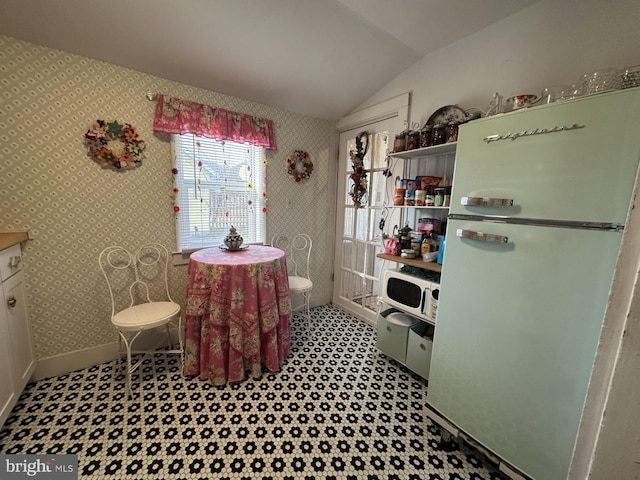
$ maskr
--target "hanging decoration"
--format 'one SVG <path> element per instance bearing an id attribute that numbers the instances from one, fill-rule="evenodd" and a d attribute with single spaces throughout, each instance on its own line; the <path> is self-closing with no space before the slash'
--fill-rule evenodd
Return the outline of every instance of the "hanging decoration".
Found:
<path id="1" fill-rule="evenodd" d="M 173 182 L 174 186 L 173 187 L 173 199 L 174 197 L 173 206 L 173 210 L 176 217 L 177 219 L 177 215 L 180 211 L 180 208 L 178 204 L 177 197 L 180 192 L 179 189 L 176 184 L 176 176 L 178 175 L 179 171 L 176 167 L 172 168 Z"/>
<path id="2" fill-rule="evenodd" d="M 355 208 L 359 208 L 363 207 L 362 200 L 367 191 L 367 175 L 364 166 L 364 158 L 368 150 L 369 144 L 369 132 L 363 131 L 356 136 L 356 149 L 350 151 L 350 157 L 352 162 L 353 172 L 350 177 L 353 182 L 350 191 L 350 195 L 354 204 Z"/>
<path id="3" fill-rule="evenodd" d="M 286 172 L 293 177 L 296 183 L 309 178 L 313 170 L 313 163 L 309 155 L 306 151 L 296 150 L 290 154 L 286 161 Z"/>
<path id="4" fill-rule="evenodd" d="M 126 123 L 123 125 L 116 121 L 108 122 L 101 120 L 97 120 L 93 127 L 87 131 L 84 137 L 89 153 L 94 160 L 105 166 L 120 169 L 134 168 L 140 165 L 145 147 L 145 142 L 138 135 L 136 131 L 130 124 Z M 109 147 L 109 142 L 122 142 L 123 148 L 115 150 Z"/>
<path id="5" fill-rule="evenodd" d="M 262 213 L 266 215 L 267 209 L 266 205 L 268 198 L 267 199 L 266 183 L 266 174 L 264 175 L 262 179 L 262 205 L 263 203 L 262 209 Z M 265 173 L 266 171 L 267 163 L 268 163 L 266 158 L 265 157 L 262 161 L 263 165 L 265 168 Z"/>

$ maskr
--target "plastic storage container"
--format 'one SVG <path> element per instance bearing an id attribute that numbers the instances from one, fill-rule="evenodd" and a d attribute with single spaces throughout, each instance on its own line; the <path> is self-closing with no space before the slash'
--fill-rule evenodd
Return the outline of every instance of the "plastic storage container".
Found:
<path id="1" fill-rule="evenodd" d="M 407 345 L 410 329 L 421 321 L 413 316 L 393 309 L 389 309 L 379 315 L 377 321 L 377 348 L 387 355 L 404 364 L 406 360 Z"/>
<path id="2" fill-rule="evenodd" d="M 430 365 L 433 346 L 433 327 L 426 323 L 420 322 L 409 329 L 408 335 L 406 359 L 406 366 L 414 372 L 427 380 L 429 377 Z M 427 331 L 431 332 L 430 336 Z"/>

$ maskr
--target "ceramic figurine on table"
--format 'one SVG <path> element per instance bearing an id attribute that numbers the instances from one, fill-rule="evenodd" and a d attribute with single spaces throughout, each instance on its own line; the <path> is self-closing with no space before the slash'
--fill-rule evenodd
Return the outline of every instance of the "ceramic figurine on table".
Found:
<path id="1" fill-rule="evenodd" d="M 229 235 L 224 238 L 224 243 L 229 250 L 239 250 L 243 242 L 242 236 L 237 233 L 236 227 L 231 226 L 230 230 Z"/>

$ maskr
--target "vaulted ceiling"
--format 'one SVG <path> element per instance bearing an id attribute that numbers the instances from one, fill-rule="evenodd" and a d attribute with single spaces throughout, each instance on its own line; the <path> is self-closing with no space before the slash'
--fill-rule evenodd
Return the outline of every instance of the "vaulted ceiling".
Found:
<path id="1" fill-rule="evenodd" d="M 422 57 L 474 33 L 538 1 L 534 0 L 108 0 L 2 0 L 0 7 L 0 33 L 22 40 L 122 66 L 164 78 L 323 119 L 336 120 L 348 113 Z"/>

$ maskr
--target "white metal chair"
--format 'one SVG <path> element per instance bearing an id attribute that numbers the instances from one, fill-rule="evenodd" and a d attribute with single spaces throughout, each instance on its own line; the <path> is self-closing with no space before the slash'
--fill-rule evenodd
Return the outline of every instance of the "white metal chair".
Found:
<path id="1" fill-rule="evenodd" d="M 271 246 L 285 251 L 287 265 L 289 286 L 291 294 L 298 294 L 302 296 L 303 303 L 296 306 L 291 305 L 294 312 L 303 309 L 310 330 L 311 327 L 310 306 L 310 297 L 313 286 L 310 276 L 309 268 L 312 245 L 312 241 L 309 235 L 305 234 L 297 234 L 292 238 L 282 235 L 277 235 L 272 238 Z"/>
<path id="2" fill-rule="evenodd" d="M 168 250 L 162 245 L 154 242 L 140 247 L 134 254 L 120 246 L 112 246 L 103 250 L 99 257 L 99 264 L 108 286 L 112 305 L 111 320 L 119 335 L 119 357 L 126 353 L 126 388 L 131 398 L 133 394 L 131 383 L 132 375 L 147 355 L 142 355 L 136 363 L 132 363 L 132 354 L 145 353 L 179 354 L 181 371 L 183 367 L 182 316 L 180 306 L 171 299 L 168 287 Z M 133 344 L 141 335 L 164 326 L 166 345 L 157 345 L 146 350 L 133 350 Z M 169 328 L 170 322 L 177 319 L 179 348 L 173 348 Z"/>

